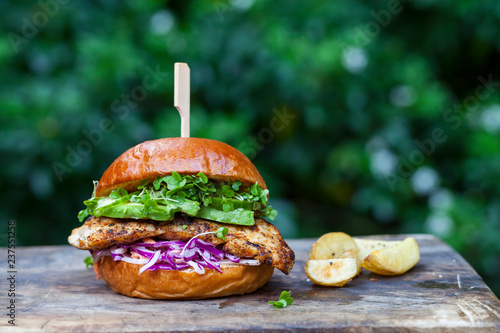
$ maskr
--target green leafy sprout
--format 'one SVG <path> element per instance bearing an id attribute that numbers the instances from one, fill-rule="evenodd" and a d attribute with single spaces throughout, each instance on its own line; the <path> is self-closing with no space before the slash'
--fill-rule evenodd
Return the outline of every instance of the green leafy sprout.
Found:
<path id="1" fill-rule="evenodd" d="M 278 301 L 269 301 L 268 303 L 273 305 L 274 308 L 284 308 L 293 303 L 293 298 L 290 296 L 291 292 L 292 291 L 282 291 Z"/>
<path id="2" fill-rule="evenodd" d="M 91 256 L 87 256 L 84 260 L 85 265 L 86 263 L 86 268 L 89 268 L 89 266 L 93 266 L 93 261 Z"/>
<path id="3" fill-rule="evenodd" d="M 122 218 L 151 219 L 161 221 L 171 220 L 176 212 L 182 212 L 188 215 L 226 223 L 245 225 L 254 225 L 254 217 L 267 217 L 273 221 L 278 212 L 268 205 L 268 199 L 269 191 L 262 189 L 258 183 L 245 188 L 240 181 L 219 182 L 210 180 L 202 172 L 195 175 L 181 175 L 174 171 L 171 176 L 158 177 L 152 182 L 145 180 L 141 182 L 136 191 L 129 193 L 124 189 L 120 188 L 111 192 L 108 197 L 96 197 L 94 192 L 93 197 L 84 202 L 87 208 L 79 212 L 78 217 L 81 222 L 89 215 Z"/>
<path id="4" fill-rule="evenodd" d="M 182 248 L 181 254 L 183 253 L 193 239 L 194 239 L 201 236 L 211 234 L 216 234 L 217 237 L 224 240 L 225 242 L 225 236 L 228 232 L 228 228 L 224 227 L 219 227 L 217 230 L 217 231 L 206 232 L 198 234 L 194 236 L 189 240 L 187 242 L 183 249 Z"/>
<path id="5" fill-rule="evenodd" d="M 228 232 L 228 228 L 224 227 L 220 227 L 216 232 L 216 236 L 220 239 L 221 239 L 225 241 L 226 240 L 225 238 L 225 234 L 226 236 Z"/>

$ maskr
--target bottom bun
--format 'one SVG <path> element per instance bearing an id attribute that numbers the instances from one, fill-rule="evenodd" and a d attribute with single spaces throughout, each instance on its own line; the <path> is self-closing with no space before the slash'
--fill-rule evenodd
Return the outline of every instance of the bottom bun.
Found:
<path id="1" fill-rule="evenodd" d="M 249 293 L 261 288 L 272 277 L 274 267 L 266 265 L 253 266 L 239 265 L 221 266 L 222 274 L 213 269 L 205 269 L 205 273 L 200 275 L 193 271 L 169 271 L 165 270 L 145 271 L 139 275 L 140 265 L 133 264 L 120 261 L 113 261 L 111 256 L 105 256 L 99 264 L 99 273 L 113 291 L 128 296 L 149 299 L 198 299 L 220 297 Z"/>

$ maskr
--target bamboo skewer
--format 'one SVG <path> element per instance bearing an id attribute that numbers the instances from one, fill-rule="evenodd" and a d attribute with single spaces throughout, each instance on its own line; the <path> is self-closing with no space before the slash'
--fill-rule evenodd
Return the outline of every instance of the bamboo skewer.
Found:
<path id="1" fill-rule="evenodd" d="M 181 119 L 181 137 L 190 137 L 190 71 L 189 66 L 185 63 L 175 63 L 174 67 L 175 71 L 175 75 L 174 100 L 174 105 L 179 112 Z"/>

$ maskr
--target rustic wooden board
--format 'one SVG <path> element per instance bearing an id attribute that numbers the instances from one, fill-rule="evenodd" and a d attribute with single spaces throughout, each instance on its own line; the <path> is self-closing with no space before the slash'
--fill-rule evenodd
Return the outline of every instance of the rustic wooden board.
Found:
<path id="1" fill-rule="evenodd" d="M 423 332 L 436 331 L 470 332 L 475 331 L 500 332 L 500 302 L 466 261 L 447 245 L 430 235 L 414 235 L 421 247 L 421 261 L 413 270 L 399 277 L 383 277 L 365 271 L 344 288 L 329 288 L 316 286 L 309 282 L 303 270 L 313 240 L 293 240 L 288 242 L 297 254 L 296 266 L 288 277 L 276 270 L 269 283 L 258 292 L 248 295 L 197 301 L 154 301 L 130 298 L 116 294 L 110 290 L 102 280 L 96 281 L 92 270 L 84 267 L 83 260 L 87 252 L 77 250 L 70 246 L 31 247 L 16 249 L 18 269 L 16 285 L 17 291 L 16 300 L 16 327 L 8 326 L 5 306 L 9 302 L 2 290 L 2 319 L 0 332 L 68 331 L 107 332 L 163 331 L 245 331 L 268 330 L 297 331 L 339 331 L 362 332 L 385 331 Z M 282 290 L 291 290 L 294 297 L 294 304 L 284 309 L 275 309 L 266 303 L 270 300 L 276 300 Z M 395 237 L 381 236 L 387 239 L 403 239 L 403 235 Z M 7 267 L 4 255 L 1 267 Z"/>

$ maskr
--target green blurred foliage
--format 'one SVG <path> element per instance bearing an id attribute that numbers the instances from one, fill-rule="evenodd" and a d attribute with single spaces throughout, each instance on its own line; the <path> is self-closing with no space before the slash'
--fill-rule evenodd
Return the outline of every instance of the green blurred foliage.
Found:
<path id="1" fill-rule="evenodd" d="M 2 198 L 1 221 L 18 220 L 18 245 L 65 244 L 71 229 L 79 225 L 76 216 L 92 189 L 91 179 L 99 179 L 106 167 L 126 149 L 145 140 L 179 135 L 179 115 L 173 107 L 173 62 L 188 62 L 192 80 L 191 135 L 225 141 L 250 156 L 268 182 L 272 204 L 281 212 L 276 223 L 286 237 L 316 237 L 328 231 L 340 230 L 356 235 L 383 233 L 434 233 L 449 243 L 469 261 L 498 295 L 500 291 L 500 94 L 499 90 L 500 2 L 492 0 L 476 1 L 465 0 L 447 1 L 416 0 L 393 5 L 394 1 L 329 1 L 203 0 L 186 2 L 138 1 L 0 1 L 0 136 Z M 144 79 L 157 69 L 165 74 L 154 88 L 145 89 Z M 2 230 L 2 245 L 7 238 Z M 485 87 L 483 81 L 494 81 Z"/>

